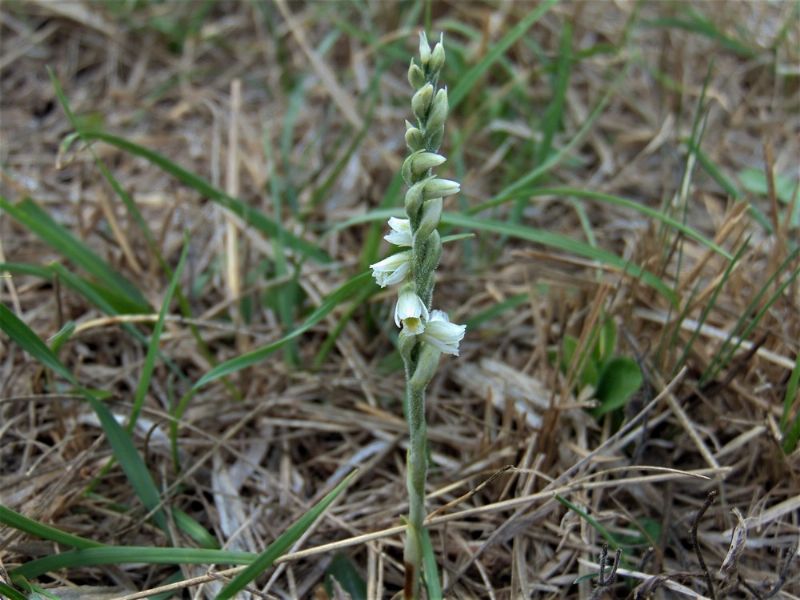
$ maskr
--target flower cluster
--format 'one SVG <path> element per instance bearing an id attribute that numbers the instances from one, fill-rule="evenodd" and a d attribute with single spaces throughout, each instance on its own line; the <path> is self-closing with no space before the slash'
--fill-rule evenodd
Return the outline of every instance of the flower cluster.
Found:
<path id="1" fill-rule="evenodd" d="M 451 323 L 443 311 L 430 309 L 434 283 L 434 275 L 441 253 L 441 240 L 437 230 L 441 216 L 443 197 L 458 193 L 461 188 L 457 182 L 436 177 L 431 171 L 445 162 L 447 158 L 437 153 L 443 137 L 444 126 L 448 111 L 447 88 L 436 89 L 439 73 L 445 59 L 444 48 L 441 40 L 431 49 L 424 33 L 420 33 L 420 57 L 418 63 L 412 60 L 408 73 L 409 82 L 416 91 L 411 102 L 417 125 L 406 122 L 405 140 L 411 153 L 403 164 L 402 175 L 408 188 L 405 198 L 406 218 L 391 217 L 388 222 L 391 232 L 384 238 L 392 244 L 406 249 L 371 265 L 374 278 L 381 287 L 397 285 L 399 290 L 394 316 L 396 325 L 401 328 L 401 342 L 412 336 L 428 344 L 443 353 L 458 355 L 460 341 L 464 338 L 466 326 Z"/>

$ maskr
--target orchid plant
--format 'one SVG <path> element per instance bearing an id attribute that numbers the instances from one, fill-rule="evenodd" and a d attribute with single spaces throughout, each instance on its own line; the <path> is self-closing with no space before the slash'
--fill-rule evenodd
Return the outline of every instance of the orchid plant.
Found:
<path id="1" fill-rule="evenodd" d="M 394 322 L 400 329 L 398 346 L 404 362 L 406 379 L 406 410 L 410 439 L 407 457 L 407 482 L 409 504 L 404 555 L 406 573 L 404 595 L 406 599 L 419 599 L 422 568 L 422 535 L 425 516 L 425 485 L 427 475 L 425 401 L 425 391 L 437 368 L 441 354 L 459 355 L 459 345 L 465 334 L 466 326 L 452 323 L 444 311 L 431 309 L 436 271 L 443 246 L 437 229 L 440 222 L 444 197 L 458 193 L 461 188 L 457 182 L 437 177 L 432 171 L 447 160 L 438 152 L 443 139 L 445 121 L 448 113 L 447 88 L 437 88 L 440 73 L 445 61 L 445 52 L 442 39 L 431 49 L 425 34 L 420 33 L 419 59 L 412 59 L 408 72 L 408 80 L 415 91 L 410 102 L 417 124 L 406 121 L 405 140 L 410 153 L 403 164 L 401 173 L 408 188 L 405 197 L 406 218 L 390 218 L 388 224 L 391 230 L 384 238 L 390 243 L 405 249 L 371 265 L 374 278 L 381 287 L 396 286 L 399 291 L 394 313 Z"/>

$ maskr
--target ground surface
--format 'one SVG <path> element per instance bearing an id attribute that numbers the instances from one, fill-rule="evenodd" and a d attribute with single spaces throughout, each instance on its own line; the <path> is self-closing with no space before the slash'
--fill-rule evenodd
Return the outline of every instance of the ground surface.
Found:
<path id="1" fill-rule="evenodd" d="M 403 120 L 411 117 L 406 71 L 420 27 L 445 34 L 449 59 L 442 75 L 453 103 L 443 150 L 450 160 L 439 172 L 462 183 L 462 193 L 445 204 L 447 234 L 475 234 L 445 245 L 435 302 L 469 328 L 458 358 L 444 358 L 428 395 L 431 539 L 446 598 L 761 597 L 795 598 L 799 595 L 800 457 L 785 434 L 795 419 L 800 325 L 797 182 L 800 135 L 798 4 L 789 2 L 566 2 L 549 8 L 526 2 L 194 2 L 117 1 L 108 3 L 5 0 L 0 9 L 2 44 L 0 261 L 13 263 L 0 283 L 1 302 L 47 343 L 70 321 L 76 326 L 57 354 L 81 385 L 92 389 L 124 426 L 141 396 L 143 407 L 131 437 L 165 505 L 204 529 L 226 550 L 260 552 L 353 468 L 361 467 L 345 492 L 292 551 L 344 540 L 340 547 L 287 556 L 248 588 L 253 598 L 391 597 L 403 586 L 401 518 L 405 511 L 403 374 L 393 344 L 392 297 L 362 279 L 328 302 L 324 299 L 386 253 L 384 217 L 349 223 L 373 210 L 402 206 L 396 174 L 405 155 Z M 45 369 L 5 333 L 0 335 L 0 504 L 34 521 L 108 545 L 202 547 L 187 522 L 150 520 L 128 472 L 108 460 L 114 452 L 96 412 L 65 378 Z M 131 561 L 105 567 L 86 561 L 30 580 L 65 597 L 115 598 L 168 583 L 176 567 Z M 4 514 L 0 540 L 0 579 L 38 558 L 69 550 L 69 545 L 42 540 Z M 273 342 L 304 324 L 319 306 L 331 309 L 304 333 L 252 365 L 203 387 L 181 408 L 178 401 L 212 366 Z M 187 260 L 168 310 L 151 379 L 136 395 L 147 364 L 147 343 L 185 244 Z M 163 155 L 165 164 L 109 142 L 61 144 L 76 127 L 111 134 Z M 207 182 L 284 225 L 283 235 L 259 227 L 249 212 L 234 217 Z M 61 245 L 37 206 L 111 267 L 90 272 L 91 260 Z M 623 550 L 615 581 L 595 589 L 603 542 Z M 644 384 L 603 417 L 590 411 L 641 371 Z M 183 597 L 213 598 L 226 576 L 179 584 Z M 589 374 L 599 354 L 598 373 L 616 360 L 623 384 Z M 50 66 L 76 116 L 69 122 L 45 67 Z M 117 298 L 95 297 L 86 282 L 123 286 Z M 691 524 L 707 505 L 695 528 L 708 576 L 692 548 Z M 205 564 L 183 566 L 183 578 L 207 575 Z"/>

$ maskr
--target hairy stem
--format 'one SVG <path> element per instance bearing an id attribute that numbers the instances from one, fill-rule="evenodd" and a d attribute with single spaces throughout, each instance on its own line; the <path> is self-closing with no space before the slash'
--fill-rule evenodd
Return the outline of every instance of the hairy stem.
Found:
<path id="1" fill-rule="evenodd" d="M 407 457 L 407 485 L 409 501 L 409 512 L 404 553 L 405 573 L 404 598 L 415 599 L 419 597 L 419 585 L 422 566 L 421 536 L 425 517 L 425 485 L 427 473 L 425 405 L 425 387 L 414 386 L 409 377 L 406 395 L 410 442 Z"/>

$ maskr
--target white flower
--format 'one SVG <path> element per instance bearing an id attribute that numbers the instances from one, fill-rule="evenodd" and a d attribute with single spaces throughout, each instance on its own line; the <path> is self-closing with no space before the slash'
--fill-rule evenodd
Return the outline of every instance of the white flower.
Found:
<path id="1" fill-rule="evenodd" d="M 447 314 L 440 310 L 432 310 L 422 335 L 422 339 L 435 347 L 443 353 L 459 356 L 459 344 L 465 335 L 466 325 L 461 325 L 450 323 Z"/>
<path id="2" fill-rule="evenodd" d="M 380 287 L 384 287 L 402 282 L 406 277 L 410 270 L 410 265 L 411 251 L 403 251 L 390 256 L 374 264 L 370 265 L 373 271 L 373 276 Z"/>
<path id="3" fill-rule="evenodd" d="M 393 230 L 383 238 L 392 244 L 399 246 L 412 246 L 412 241 L 411 228 L 409 219 L 391 217 L 388 222 L 389 226 Z"/>
<path id="4" fill-rule="evenodd" d="M 398 327 L 403 326 L 403 331 L 407 333 L 416 335 L 425 332 L 425 323 L 428 319 L 429 315 L 428 311 L 424 303 L 413 290 L 413 286 L 408 286 L 400 292 L 398 300 L 395 309 L 395 322 Z"/>

